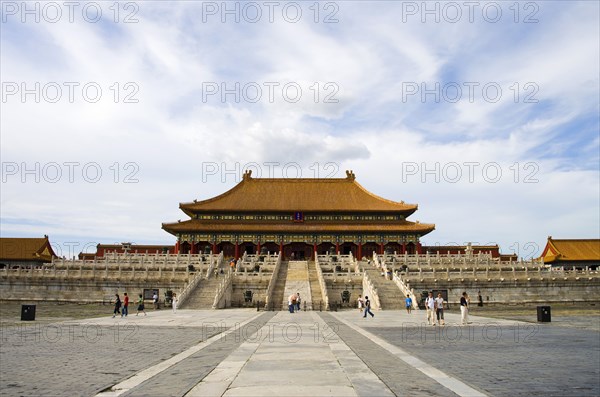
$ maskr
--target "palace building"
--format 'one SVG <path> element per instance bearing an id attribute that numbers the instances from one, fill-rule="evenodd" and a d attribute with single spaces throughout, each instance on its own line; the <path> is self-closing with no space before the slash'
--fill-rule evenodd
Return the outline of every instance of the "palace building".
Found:
<path id="1" fill-rule="evenodd" d="M 549 236 L 545 247 L 540 257 L 545 264 L 555 267 L 575 267 L 582 268 L 589 267 L 596 270 L 600 265 L 600 239 L 555 239 Z"/>
<path id="2" fill-rule="evenodd" d="M 56 255 L 52 248 L 47 235 L 42 238 L 0 238 L 0 269 L 9 268 L 21 268 L 40 267 L 45 264 L 50 263 Z"/>
<path id="3" fill-rule="evenodd" d="M 163 223 L 162 228 L 176 237 L 175 251 L 182 253 L 217 253 L 223 250 L 224 256 L 239 258 L 243 253 L 282 252 L 284 258 L 306 259 L 313 258 L 315 251 L 320 254 L 334 251 L 343 254 L 351 253 L 358 258 L 373 256 L 373 252 L 422 253 L 420 238 L 435 229 L 435 224 L 426 224 L 407 220 L 419 207 L 415 204 L 408 204 L 384 199 L 368 191 L 357 182 L 353 171 L 346 171 L 347 178 L 252 178 L 250 169 L 244 173 L 242 181 L 224 194 L 205 200 L 182 203 L 178 206 L 190 219 L 173 223 Z"/>

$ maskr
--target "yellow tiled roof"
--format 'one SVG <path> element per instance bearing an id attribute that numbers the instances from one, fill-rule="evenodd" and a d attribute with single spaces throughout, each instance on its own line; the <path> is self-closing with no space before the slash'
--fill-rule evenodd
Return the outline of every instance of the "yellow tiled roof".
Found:
<path id="1" fill-rule="evenodd" d="M 600 239 L 553 239 L 549 237 L 546 247 L 542 255 L 545 263 L 551 263 L 558 260 L 563 261 L 596 261 L 600 260 Z"/>
<path id="2" fill-rule="evenodd" d="M 204 221 L 193 219 L 176 223 L 167 223 L 163 224 L 163 229 L 173 234 L 191 232 L 202 232 L 206 233 L 221 232 L 277 233 L 312 233 L 316 232 L 349 233 L 357 232 L 368 233 L 373 233 L 384 232 L 388 233 L 399 232 L 401 233 L 412 232 L 422 235 L 426 234 L 435 229 L 435 224 L 430 224 L 416 223 L 408 221 L 347 223 L 339 222 L 307 222 L 295 223 L 291 221 L 285 222 L 258 222 L 248 221 L 241 223 L 238 221 L 214 221 L 210 220 Z"/>
<path id="3" fill-rule="evenodd" d="M 355 181 L 355 175 L 347 170 L 347 178 L 252 178 L 249 173 L 244 174 L 243 180 L 230 190 L 218 196 L 205 200 L 188 203 L 181 203 L 180 208 L 189 215 L 199 212 L 207 211 L 211 212 L 220 211 L 286 211 L 292 213 L 296 211 L 313 212 L 401 212 L 407 216 L 416 211 L 418 205 L 388 200 L 371 193 Z"/>
<path id="4" fill-rule="evenodd" d="M 35 261 L 50 262 L 55 255 L 47 237 L 42 238 L 0 238 L 0 260 L 27 261 Z"/>

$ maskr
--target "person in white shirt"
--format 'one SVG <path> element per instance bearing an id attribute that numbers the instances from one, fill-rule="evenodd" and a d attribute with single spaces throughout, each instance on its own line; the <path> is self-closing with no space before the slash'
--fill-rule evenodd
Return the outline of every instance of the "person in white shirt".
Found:
<path id="1" fill-rule="evenodd" d="M 432 292 L 429 292 L 429 296 L 426 299 L 427 320 L 429 325 L 436 325 L 435 316 L 435 300 Z"/>
<path id="2" fill-rule="evenodd" d="M 178 300 L 175 293 L 173 293 L 172 298 L 172 307 L 173 313 L 175 313 L 177 312 L 177 308 Z"/>
<path id="3" fill-rule="evenodd" d="M 462 297 L 460 298 L 461 320 L 461 324 L 466 326 L 469 322 L 468 321 L 468 313 L 469 309 L 468 308 L 470 303 L 470 299 L 466 291 L 462 293 Z"/>
<path id="4" fill-rule="evenodd" d="M 438 293 L 438 295 L 435 301 L 436 319 L 437 317 L 438 324 L 443 325 L 445 325 L 444 319 L 443 304 L 444 301 L 441 293 Z"/>
<path id="5" fill-rule="evenodd" d="M 158 295 L 155 291 L 153 295 L 153 301 L 154 309 L 158 309 L 159 308 L 158 303 Z"/>

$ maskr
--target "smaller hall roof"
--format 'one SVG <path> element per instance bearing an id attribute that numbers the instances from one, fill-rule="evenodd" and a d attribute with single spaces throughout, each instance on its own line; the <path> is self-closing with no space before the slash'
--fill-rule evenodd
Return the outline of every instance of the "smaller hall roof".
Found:
<path id="1" fill-rule="evenodd" d="M 49 242 L 48 236 L 44 236 L 43 238 L 0 238 L 0 260 L 9 261 L 26 261 L 47 262 L 51 262 L 52 258 L 56 256 Z"/>
<path id="2" fill-rule="evenodd" d="M 600 261 L 600 239 L 554 239 L 550 236 L 548 239 L 546 246 L 542 254 L 542 257 L 545 263 L 555 263 L 559 261 Z"/>
<path id="3" fill-rule="evenodd" d="M 287 212 L 292 213 L 296 211 L 311 212 L 399 212 L 408 216 L 418 209 L 418 205 L 384 199 L 370 192 L 356 182 L 354 172 L 347 171 L 347 178 L 251 178 L 251 171 L 246 171 L 243 176 L 243 180 L 227 192 L 210 199 L 188 203 L 181 203 L 180 208 L 191 217 L 194 213 L 207 212 Z"/>

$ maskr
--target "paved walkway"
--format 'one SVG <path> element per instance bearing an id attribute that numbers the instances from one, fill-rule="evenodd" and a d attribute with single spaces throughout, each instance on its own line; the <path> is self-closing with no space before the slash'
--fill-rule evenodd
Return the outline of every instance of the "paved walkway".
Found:
<path id="1" fill-rule="evenodd" d="M 595 326 L 585 329 L 473 317 L 469 326 L 458 326 L 458 315 L 446 312 L 446 327 L 426 326 L 424 312 L 377 311 L 375 318 L 364 318 L 356 311 L 332 312 L 257 312 L 248 308 L 215 311 L 180 310 L 175 314 L 166 310 L 125 318 L 106 318 L 38 325 L 25 322 L 23 326 L 2 328 L 0 351 L 0 395 L 13 396 L 21 395 L 158 396 L 395 396 L 414 396 L 551 395 L 600 396 L 600 330 Z M 597 318 L 590 318 L 590 324 L 597 324 Z"/>

